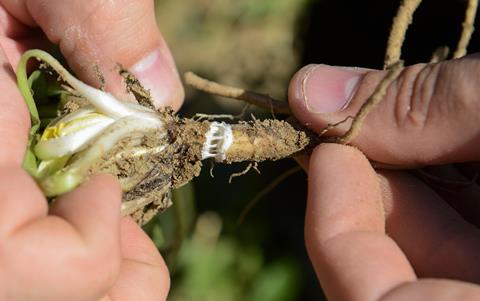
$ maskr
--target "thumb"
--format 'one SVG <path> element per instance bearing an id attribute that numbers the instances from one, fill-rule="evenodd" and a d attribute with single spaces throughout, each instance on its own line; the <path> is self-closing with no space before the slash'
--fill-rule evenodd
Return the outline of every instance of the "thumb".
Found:
<path id="1" fill-rule="evenodd" d="M 26 6 L 34 22 L 40 26 L 52 42 L 59 45 L 63 54 L 74 71 L 84 80 L 96 86 L 100 86 L 104 78 L 105 88 L 116 95 L 125 98 L 126 90 L 117 68 L 118 63 L 130 70 L 151 93 L 157 108 L 169 105 L 178 109 L 183 100 L 184 94 L 172 57 L 157 27 L 154 14 L 155 10 L 153 0 L 117 0 L 113 1 L 91 0 L 53 0 L 48 2 L 42 1 L 26 1 Z"/>
<path id="2" fill-rule="evenodd" d="M 474 55 L 457 60 L 447 61 L 435 64 L 420 64 L 407 67 L 389 87 L 384 100 L 370 112 L 363 124 L 359 134 L 352 143 L 358 147 L 372 160 L 385 163 L 406 166 L 460 162 L 480 159 L 478 148 L 480 141 L 477 116 L 480 109 L 478 98 L 480 87 L 476 82 L 480 72 L 480 56 Z M 291 81 L 289 92 L 289 102 L 294 113 L 299 120 L 314 130 L 319 132 L 329 124 L 333 124 L 355 114 L 385 76 L 387 71 L 382 71 L 354 68 L 335 67 L 323 65 L 310 65 L 299 71 Z M 331 130 L 328 135 L 341 135 L 350 127 L 350 122 L 346 122 Z"/>

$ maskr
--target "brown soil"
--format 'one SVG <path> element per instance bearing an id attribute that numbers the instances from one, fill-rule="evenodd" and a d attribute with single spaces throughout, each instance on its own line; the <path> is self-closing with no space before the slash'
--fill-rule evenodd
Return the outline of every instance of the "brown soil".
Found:
<path id="1" fill-rule="evenodd" d="M 99 66 L 95 64 L 92 68 L 95 75 L 100 85 L 100 89 L 104 90 L 105 89 L 105 85 L 106 83 L 104 75 L 101 72 Z"/>
<path id="2" fill-rule="evenodd" d="M 120 70 L 120 74 L 124 79 L 127 86 L 128 92 L 132 93 L 139 104 L 145 107 L 155 110 L 150 92 L 149 90 L 144 88 L 140 83 L 138 79 L 126 69 L 119 65 Z"/>

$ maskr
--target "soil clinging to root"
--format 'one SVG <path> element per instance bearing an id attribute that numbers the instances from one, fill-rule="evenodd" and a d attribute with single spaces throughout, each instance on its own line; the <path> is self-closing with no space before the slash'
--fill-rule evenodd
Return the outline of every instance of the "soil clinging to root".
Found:
<path id="1" fill-rule="evenodd" d="M 246 161 L 260 162 L 267 160 L 277 160 L 289 157 L 293 154 L 300 151 L 309 144 L 309 140 L 305 133 L 294 129 L 290 124 L 284 121 L 276 120 L 262 120 L 264 121 L 241 122 L 232 126 L 232 130 L 234 138 L 233 143 L 227 151 L 226 156 L 225 163 L 241 162 Z"/>

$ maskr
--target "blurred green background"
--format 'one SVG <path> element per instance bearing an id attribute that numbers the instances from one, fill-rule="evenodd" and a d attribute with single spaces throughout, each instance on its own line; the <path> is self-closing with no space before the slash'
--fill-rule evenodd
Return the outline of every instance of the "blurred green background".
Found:
<path id="1" fill-rule="evenodd" d="M 303 236 L 303 222 L 306 194 L 306 175 L 300 171 L 289 177 L 260 200 L 242 223 L 237 223 L 241 212 L 258 194 L 278 177 L 296 166 L 290 159 L 279 162 L 259 164 L 261 175 L 252 172 L 228 184 L 229 175 L 244 169 L 245 165 L 213 165 L 214 179 L 210 175 L 210 164 L 206 162 L 201 176 L 192 183 L 174 193 L 174 206 L 147 225 L 146 229 L 166 258 L 172 275 L 172 288 L 169 300 L 224 301 L 261 301 L 323 300 L 323 295 L 305 251 Z M 180 73 L 191 70 L 213 80 L 270 94 L 278 99 L 285 99 L 289 81 L 294 72 L 304 65 L 310 63 L 381 68 L 390 24 L 401 0 L 155 0 L 159 26 L 169 45 L 176 60 Z M 442 45 L 454 46 L 460 33 L 465 0 L 436 1 L 425 0 L 418 11 L 404 48 L 407 64 L 428 61 L 434 49 Z M 180 114 L 191 117 L 196 113 L 225 114 L 239 114 L 244 107 L 243 103 L 209 96 L 187 88 L 187 100 Z M 258 118 L 272 117 L 268 112 L 249 108 L 247 120 L 252 112 Z M 480 48 L 479 35 L 475 35 L 469 50 L 475 51 Z"/>

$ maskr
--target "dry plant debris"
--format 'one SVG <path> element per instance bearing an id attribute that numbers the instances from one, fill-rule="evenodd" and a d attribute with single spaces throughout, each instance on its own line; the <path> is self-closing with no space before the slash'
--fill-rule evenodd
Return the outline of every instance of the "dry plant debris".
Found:
<path id="1" fill-rule="evenodd" d="M 290 115 L 291 112 L 287 102 L 277 100 L 268 95 L 263 94 L 234 87 L 223 85 L 210 81 L 199 76 L 192 72 L 187 72 L 184 76 L 186 83 L 208 93 L 219 96 L 229 98 L 241 100 L 253 105 L 269 110 L 276 114 L 283 114 Z"/>
<path id="2" fill-rule="evenodd" d="M 409 26 L 413 20 L 413 15 L 416 10 L 422 1 L 423 0 L 403 0 L 403 1 L 394 19 L 388 42 L 385 58 L 384 67 L 385 69 L 394 64 L 400 61 L 402 48 L 403 44 L 405 40 L 406 33 Z"/>
<path id="3" fill-rule="evenodd" d="M 465 19 L 463 23 L 463 30 L 456 50 L 452 58 L 459 58 L 465 56 L 467 52 L 467 47 L 471 39 L 471 37 L 474 31 L 474 26 L 475 18 L 478 8 L 478 0 L 468 0 L 468 4 L 465 16 Z"/>

